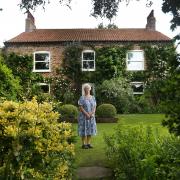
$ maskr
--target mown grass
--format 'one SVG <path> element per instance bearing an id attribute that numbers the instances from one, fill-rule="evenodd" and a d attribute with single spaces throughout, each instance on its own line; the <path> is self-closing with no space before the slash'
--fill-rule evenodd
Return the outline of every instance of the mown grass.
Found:
<path id="1" fill-rule="evenodd" d="M 155 129 L 159 128 L 159 130 L 162 135 L 166 135 L 168 134 L 168 130 L 164 127 L 161 126 L 161 122 L 165 115 L 161 114 L 129 114 L 127 115 L 118 115 L 119 122 L 118 121 L 118 123 L 100 123 L 97 124 L 98 134 L 92 138 L 92 145 L 95 147 L 92 149 L 81 149 L 81 141 L 80 137 L 77 137 L 77 141 L 75 145 L 76 159 L 76 163 L 77 167 L 90 166 L 100 166 L 109 167 L 109 163 L 107 159 L 106 158 L 105 151 L 104 134 L 108 135 L 113 134 L 114 131 L 118 124 L 119 123 L 123 126 L 121 127 L 123 128 L 127 128 L 141 125 L 143 128 L 147 126 L 151 126 Z M 77 124 L 73 124 L 75 131 L 77 131 Z"/>

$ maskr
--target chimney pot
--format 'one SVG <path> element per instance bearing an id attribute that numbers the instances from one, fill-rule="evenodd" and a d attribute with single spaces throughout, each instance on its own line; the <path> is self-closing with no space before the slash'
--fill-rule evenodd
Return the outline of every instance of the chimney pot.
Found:
<path id="1" fill-rule="evenodd" d="M 148 16 L 147 19 L 146 29 L 148 30 L 155 31 L 156 29 L 156 20 L 154 16 L 154 10 L 152 10 Z"/>
<path id="2" fill-rule="evenodd" d="M 31 32 L 36 29 L 35 22 L 35 20 L 32 14 L 28 11 L 27 13 L 27 17 L 25 23 L 25 32 Z"/>

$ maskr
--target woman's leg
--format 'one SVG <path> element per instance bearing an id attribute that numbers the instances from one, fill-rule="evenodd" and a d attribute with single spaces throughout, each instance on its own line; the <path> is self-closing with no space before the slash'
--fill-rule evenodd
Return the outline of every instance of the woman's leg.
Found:
<path id="1" fill-rule="evenodd" d="M 87 138 L 87 136 L 82 136 L 82 145 L 86 145 L 87 143 L 86 144 Z"/>
<path id="2" fill-rule="evenodd" d="M 87 138 L 87 144 L 91 144 L 91 135 L 88 135 Z"/>

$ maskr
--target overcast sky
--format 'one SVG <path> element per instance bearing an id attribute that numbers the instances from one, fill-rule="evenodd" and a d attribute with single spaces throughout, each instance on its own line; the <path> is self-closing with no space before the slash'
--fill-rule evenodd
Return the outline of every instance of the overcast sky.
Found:
<path id="1" fill-rule="evenodd" d="M 32 12 L 35 18 L 35 23 L 37 28 L 42 29 L 49 29 L 54 28 L 59 29 L 64 28 L 95 28 L 103 21 L 100 19 L 96 19 L 90 15 L 92 8 L 91 4 L 91 0 L 72 0 L 71 6 L 72 10 L 64 5 L 60 5 L 57 0 L 52 0 L 51 4 L 46 7 L 45 12 L 41 7 L 37 8 L 35 12 Z M 178 33 L 180 32 L 180 27 L 173 32 L 170 29 L 170 21 L 172 17 L 171 14 L 164 14 L 161 10 L 162 0 L 154 0 L 153 4 L 150 8 L 146 7 L 146 0 L 140 0 L 140 2 L 133 0 L 127 7 L 125 3 L 120 3 L 120 6 L 118 16 L 112 21 L 120 28 L 144 28 L 146 25 L 146 21 L 147 17 L 153 8 L 155 13 L 156 21 L 156 29 L 166 35 L 172 38 Z M 19 34 L 25 30 L 25 21 L 26 15 L 23 10 L 22 12 L 17 4 L 22 0 L 0 0 L 0 8 L 3 8 L 3 11 L 0 11 L 0 46 L 3 47 L 3 42 L 12 38 Z M 108 20 L 103 22 L 107 25 Z"/>

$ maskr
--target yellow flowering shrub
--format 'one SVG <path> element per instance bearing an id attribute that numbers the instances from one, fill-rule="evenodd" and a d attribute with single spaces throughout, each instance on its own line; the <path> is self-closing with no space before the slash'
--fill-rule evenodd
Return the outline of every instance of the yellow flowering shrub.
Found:
<path id="1" fill-rule="evenodd" d="M 73 136 L 71 124 L 63 122 L 59 124 L 57 121 L 59 117 L 58 113 L 53 111 L 52 105 L 46 102 L 41 103 L 39 104 L 35 98 L 32 101 L 20 102 L 5 101 L 0 103 L 0 172 L 0 179 L 54 179 L 62 179 L 66 180 L 71 179 L 72 175 L 74 158 L 74 145 L 72 141 Z"/>

